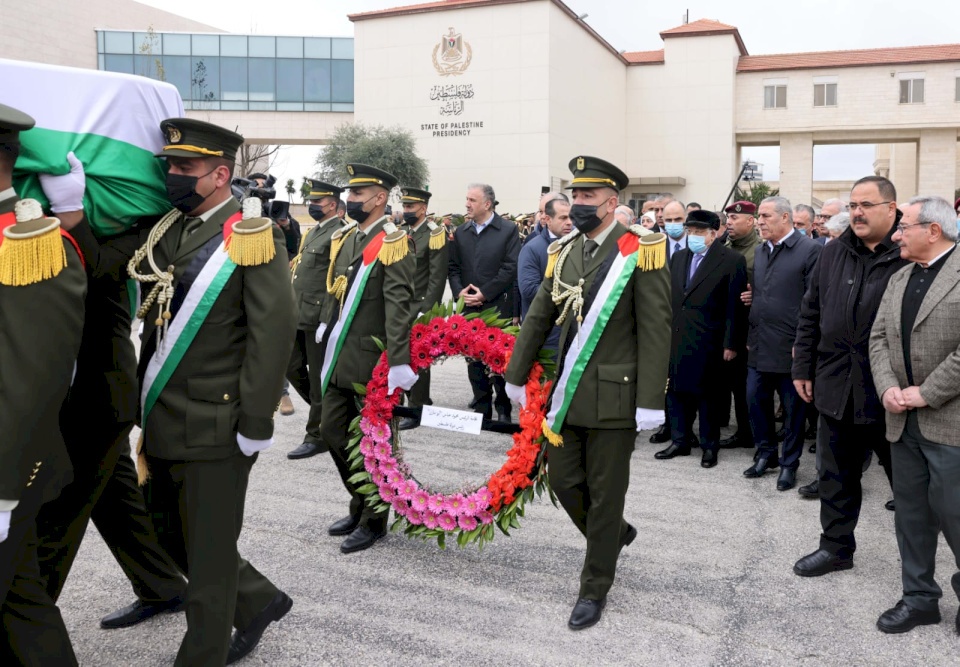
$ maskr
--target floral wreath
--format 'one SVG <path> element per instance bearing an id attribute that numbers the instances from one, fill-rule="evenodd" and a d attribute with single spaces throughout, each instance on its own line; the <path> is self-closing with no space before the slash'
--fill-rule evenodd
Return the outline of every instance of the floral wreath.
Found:
<path id="1" fill-rule="evenodd" d="M 424 487 L 413 475 L 405 462 L 397 433 L 392 427 L 394 409 L 400 404 L 401 391 L 387 395 L 389 365 L 384 351 L 366 386 L 355 384 L 355 389 L 364 397 L 361 412 L 351 425 L 348 456 L 355 473 L 348 481 L 361 485 L 358 489 L 367 504 L 380 511 L 394 510 L 397 517 L 391 527 L 392 532 L 403 530 L 408 537 L 437 540 L 440 547 L 445 549 L 447 537 L 454 538 L 461 548 L 476 541 L 480 547 L 494 538 L 496 525 L 507 536 L 510 528 L 519 528 L 518 516 L 524 516 L 524 504 L 546 490 L 555 505 L 556 499 L 547 482 L 545 448 L 542 426 L 551 384 L 544 371 L 553 367 L 547 352 L 534 363 L 525 386 L 527 399 L 519 414 L 520 432 L 513 434 L 513 445 L 508 451 L 505 463 L 478 487 L 466 488 L 453 493 L 438 493 Z M 463 299 L 455 303 L 439 304 L 416 320 L 412 327 L 410 341 L 411 367 L 418 372 L 447 357 L 462 356 L 483 362 L 494 374 L 503 375 L 512 352 L 518 328 L 499 318 L 496 309 L 462 315 Z"/>

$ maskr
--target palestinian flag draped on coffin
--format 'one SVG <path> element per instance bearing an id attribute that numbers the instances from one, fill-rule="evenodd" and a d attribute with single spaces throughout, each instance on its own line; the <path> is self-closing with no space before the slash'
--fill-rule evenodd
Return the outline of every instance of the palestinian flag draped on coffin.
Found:
<path id="1" fill-rule="evenodd" d="M 35 128 L 21 134 L 22 150 L 16 164 L 14 182 L 20 197 L 36 199 L 47 205 L 36 173 L 61 174 L 70 170 L 65 156 L 72 150 L 83 164 L 86 176 L 85 210 L 95 233 L 105 236 L 120 232 L 142 216 L 168 212 L 171 207 L 167 200 L 162 162 L 154 157 L 165 143 L 159 125 L 162 119 L 184 116 L 183 103 L 174 85 L 139 76 L 0 59 L 0 80 L 4 83 L 0 101 L 31 115 L 36 121 Z"/>

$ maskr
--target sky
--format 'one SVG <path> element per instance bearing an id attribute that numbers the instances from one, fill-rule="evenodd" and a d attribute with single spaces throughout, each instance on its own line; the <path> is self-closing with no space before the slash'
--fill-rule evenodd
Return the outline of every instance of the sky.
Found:
<path id="1" fill-rule="evenodd" d="M 575 12 L 586 15 L 585 21 L 618 50 L 651 50 L 663 47 L 659 32 L 680 25 L 687 10 L 691 21 L 708 17 L 737 27 L 750 55 L 956 43 L 960 41 L 960 0 L 810 0 L 762 3 L 727 0 L 692 1 L 664 0 L 563 0 Z M 274 0 L 270 2 L 247 0 L 138 0 L 148 4 L 230 32 L 249 34 L 336 36 L 353 36 L 353 27 L 346 14 L 414 4 L 419 0 Z M 857 146 L 817 146 L 814 153 L 814 178 L 818 180 L 848 180 L 872 173 L 873 145 Z M 281 183 L 292 177 L 298 184 L 301 176 L 310 173 L 318 148 L 306 146 L 283 147 L 273 169 Z M 762 163 L 766 178 L 774 180 L 779 172 L 779 148 L 750 148 L 743 151 L 744 158 Z"/>

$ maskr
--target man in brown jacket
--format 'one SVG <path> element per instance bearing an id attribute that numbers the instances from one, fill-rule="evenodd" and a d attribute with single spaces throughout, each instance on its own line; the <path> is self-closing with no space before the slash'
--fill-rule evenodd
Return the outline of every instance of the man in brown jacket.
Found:
<path id="1" fill-rule="evenodd" d="M 956 435 L 960 426 L 960 354 L 960 254 L 956 253 L 957 229 L 956 218 L 950 203 L 939 197 L 914 197 L 902 208 L 903 216 L 892 239 L 900 244 L 902 257 L 913 262 L 890 278 L 870 335 L 870 359 L 876 388 L 886 411 L 886 437 L 891 443 L 896 532 L 902 564 L 903 597 L 896 606 L 884 612 L 876 623 L 884 633 L 904 633 L 919 625 L 939 623 L 941 590 L 934 578 L 938 535 L 941 530 L 960 564 L 960 441 Z M 954 572 L 951 582 L 955 592 L 960 597 L 960 572 Z M 955 622 L 960 633 L 960 612 Z"/>

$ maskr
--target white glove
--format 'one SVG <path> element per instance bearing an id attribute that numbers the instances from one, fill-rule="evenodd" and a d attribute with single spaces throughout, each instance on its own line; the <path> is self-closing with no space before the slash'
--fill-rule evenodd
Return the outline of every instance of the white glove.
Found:
<path id="1" fill-rule="evenodd" d="M 83 198 L 85 191 L 85 174 L 83 165 L 71 150 L 67 155 L 67 160 L 70 165 L 70 171 L 62 175 L 40 174 L 39 178 L 44 194 L 50 202 L 51 210 L 55 213 L 79 211 L 83 209 Z"/>
<path id="2" fill-rule="evenodd" d="M 635 417 L 636 421 L 636 430 L 639 431 L 657 428 L 665 423 L 665 415 L 664 410 L 657 410 L 641 408 L 637 408 Z"/>
<path id="3" fill-rule="evenodd" d="M 237 442 L 242 452 L 248 457 L 258 452 L 265 451 L 273 445 L 273 437 L 265 440 L 252 440 L 238 433 L 237 436 Z"/>
<path id="4" fill-rule="evenodd" d="M 412 388 L 418 379 L 418 375 L 415 373 L 410 365 L 405 364 L 398 366 L 391 366 L 388 375 L 388 395 L 392 395 L 397 387 L 407 392 Z"/>
<path id="5" fill-rule="evenodd" d="M 316 344 L 320 344 L 322 341 L 324 335 L 327 328 L 327 323 L 321 323 L 318 328 L 316 332 L 315 339 Z"/>
<path id="6" fill-rule="evenodd" d="M 12 511 L 0 511 L 0 543 L 4 542 L 7 538 L 9 534 L 9 530 Z"/>
<path id="7" fill-rule="evenodd" d="M 517 403 L 522 407 L 525 407 L 526 399 L 526 391 L 525 387 L 506 382 L 505 385 L 506 394 L 511 400 Z"/>

